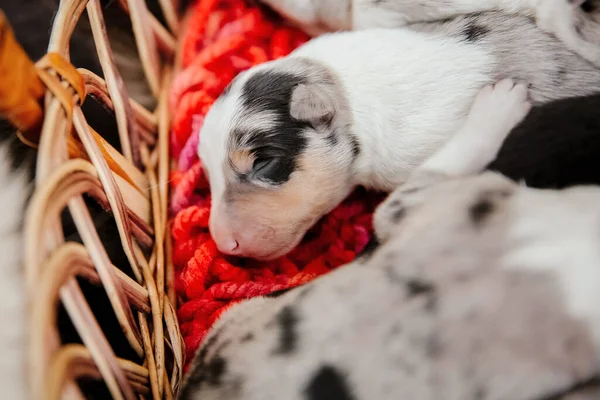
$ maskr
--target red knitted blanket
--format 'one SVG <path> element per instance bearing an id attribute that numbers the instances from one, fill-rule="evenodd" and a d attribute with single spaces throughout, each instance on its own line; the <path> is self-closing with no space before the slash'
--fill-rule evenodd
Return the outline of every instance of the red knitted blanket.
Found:
<path id="1" fill-rule="evenodd" d="M 211 325 L 228 306 L 245 299 L 304 284 L 318 276 L 354 259 L 370 238 L 372 211 L 382 198 L 359 190 L 317 224 L 291 254 L 271 262 L 262 262 L 228 258 L 219 253 L 208 231 L 208 221 L 210 209 L 210 191 L 197 156 L 198 135 L 204 116 L 213 102 L 236 74 L 257 64 L 284 56 L 309 39 L 305 34 L 288 26 L 275 16 L 243 0 L 199 0 L 189 10 L 186 29 L 183 39 L 182 70 L 175 78 L 171 92 L 170 105 L 173 117 L 171 137 L 171 153 L 177 168 L 171 173 L 171 231 L 173 242 L 173 259 L 176 270 L 175 280 L 179 303 L 178 314 L 186 346 L 186 357 L 189 362 Z"/>

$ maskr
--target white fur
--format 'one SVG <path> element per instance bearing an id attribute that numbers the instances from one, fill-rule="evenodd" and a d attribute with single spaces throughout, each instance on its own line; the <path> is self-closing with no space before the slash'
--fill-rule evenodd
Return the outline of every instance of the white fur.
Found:
<path id="1" fill-rule="evenodd" d="M 221 195 L 225 189 L 225 181 L 220 165 L 226 158 L 228 142 L 229 138 L 224 135 L 216 136 L 218 135 L 200 135 L 199 150 L 199 155 L 202 160 L 204 166 L 211 165 L 215 165 L 215 168 L 207 169 L 205 167 L 205 172 L 210 182 L 212 196 L 217 197 Z M 222 97 L 218 101 L 223 102 L 224 107 L 222 107 L 226 114 L 218 116 L 213 113 L 208 113 L 201 127 L 210 132 L 227 131 L 234 117 L 234 110 L 238 107 L 239 97 L 235 95 Z"/>
<path id="2" fill-rule="evenodd" d="M 494 69 L 494 57 L 481 47 L 471 46 L 455 38 L 438 39 L 408 30 L 374 29 L 367 31 L 327 35 L 302 47 L 291 55 L 307 57 L 323 62 L 340 76 L 354 116 L 354 130 L 359 138 L 362 152 L 354 167 L 354 184 L 381 190 L 391 190 L 405 181 L 409 173 L 436 149 L 454 132 L 458 130 L 477 92 L 489 81 Z M 363 63 L 355 60 L 366 60 L 378 68 L 365 67 Z M 330 56 L 335 48 L 335 57 Z"/>
<path id="3" fill-rule="evenodd" d="M 573 315 L 587 322 L 593 330 L 593 336 L 600 351 L 600 267 L 598 263 L 600 254 L 599 240 L 600 222 L 600 208 L 591 208 L 590 204 L 598 204 L 599 194 L 598 187 L 576 187 L 560 192 L 526 189 L 519 191 L 510 204 L 514 222 L 511 226 L 508 236 L 510 246 L 515 248 L 504 258 L 503 263 L 507 268 L 537 272 L 541 274 L 549 272 L 556 276 L 570 311 Z M 552 225 L 545 223 L 546 218 L 551 218 Z"/>
<path id="4" fill-rule="evenodd" d="M 583 38 L 575 29 L 578 20 L 583 19 L 585 24 L 595 24 L 580 10 L 581 0 L 417 0 L 386 0 L 382 1 L 366 0 L 262 0 L 312 35 L 317 35 L 328 31 L 345 30 L 358 30 L 374 28 L 394 28 L 415 23 L 436 21 L 461 15 L 491 11 L 501 11 L 509 13 L 517 13 L 536 18 L 539 26 L 547 32 L 552 34 L 561 40 L 573 51 L 594 64 L 600 66 L 600 43 L 592 43 Z"/>
<path id="5" fill-rule="evenodd" d="M 24 275 L 22 268 L 22 231 L 21 227 L 25 202 L 27 193 L 25 177 L 19 173 L 12 173 L 6 147 L 0 147 L 0 183 L 2 187 L 0 191 L 0 203 L 4 209 L 0 216 L 0 270 L 0 380 L 1 398 L 15 400 L 28 399 L 27 393 L 25 363 L 26 354 L 25 347 L 27 339 L 26 330 L 26 323 L 27 317 Z"/>

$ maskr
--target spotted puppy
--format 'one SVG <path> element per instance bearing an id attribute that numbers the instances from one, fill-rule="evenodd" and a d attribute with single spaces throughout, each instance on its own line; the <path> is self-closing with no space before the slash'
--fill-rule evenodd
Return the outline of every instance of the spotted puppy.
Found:
<path id="1" fill-rule="evenodd" d="M 561 98 L 600 92 L 600 70 L 566 48 L 562 43 L 543 32 L 528 17 L 490 13 L 475 16 L 463 16 L 447 22 L 415 25 L 410 29 L 377 29 L 329 34 L 314 39 L 285 58 L 255 67 L 239 75 L 215 103 L 207 115 L 200 134 L 199 154 L 211 184 L 212 202 L 210 230 L 219 248 L 224 253 L 261 259 L 275 258 L 290 251 L 317 220 L 336 206 L 358 185 L 389 192 L 405 181 L 411 172 L 447 140 L 462 124 L 477 92 L 484 86 L 508 75 L 531 83 L 531 98 L 538 104 Z"/>
<path id="2" fill-rule="evenodd" d="M 476 399 L 481 400 L 598 399 L 600 386 L 591 385 L 600 372 L 600 254 L 598 250 L 600 188 L 582 187 L 561 191 L 542 191 L 519 186 L 494 172 L 472 177 L 494 158 L 507 133 L 529 110 L 526 87 L 504 80 L 493 88 L 487 86 L 477 97 L 463 127 L 445 145 L 413 173 L 407 183 L 392 193 L 375 214 L 375 228 L 380 245 L 351 263 L 311 283 L 274 298 L 256 298 L 232 307 L 214 326 L 196 356 L 179 397 L 183 400 L 243 399 L 248 400 L 359 400 L 384 399 L 455 400 Z"/>
<path id="3" fill-rule="evenodd" d="M 600 67 L 600 21 L 599 14 L 595 12 L 600 4 L 597 0 L 431 0 L 260 0 L 285 16 L 307 32 L 315 36 L 327 32 L 343 30 L 353 30 L 384 27 L 393 28 L 412 24 L 453 18 L 460 15 L 493 11 L 502 11 L 508 13 L 518 13 L 535 19 L 538 25 L 547 32 L 553 34 L 565 43 L 569 48 L 596 65 Z"/>

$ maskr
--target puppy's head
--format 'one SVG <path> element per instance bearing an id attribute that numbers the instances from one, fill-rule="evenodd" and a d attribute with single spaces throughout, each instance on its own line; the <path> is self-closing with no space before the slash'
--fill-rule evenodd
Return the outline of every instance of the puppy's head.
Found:
<path id="1" fill-rule="evenodd" d="M 324 66 L 308 59 L 294 57 L 267 63 L 240 74 L 216 101 L 207 115 L 200 135 L 199 154 L 211 185 L 212 203 L 210 226 L 212 235 L 222 253 L 260 259 L 272 259 L 285 254 L 298 244 L 307 230 L 321 217 L 342 201 L 352 189 L 351 166 L 358 152 L 358 145 L 352 134 L 352 117 L 343 88 L 332 73 Z"/>

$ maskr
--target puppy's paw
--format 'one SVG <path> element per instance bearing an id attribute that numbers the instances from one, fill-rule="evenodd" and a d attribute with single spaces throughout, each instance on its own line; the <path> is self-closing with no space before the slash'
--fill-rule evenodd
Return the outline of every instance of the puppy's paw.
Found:
<path id="1" fill-rule="evenodd" d="M 522 84 L 515 84 L 511 79 L 506 79 L 495 84 L 484 87 L 477 95 L 466 118 L 464 125 L 447 143 L 420 166 L 418 170 L 434 171 L 453 177 L 464 176 L 475 174 L 483 170 L 495 158 L 509 132 L 527 115 L 531 107 L 528 97 L 528 88 Z"/>
<path id="2" fill-rule="evenodd" d="M 505 139 L 512 130 L 528 113 L 531 108 L 531 104 L 528 100 L 528 88 L 523 84 L 516 84 L 512 79 L 505 79 L 494 85 L 488 85 L 479 92 L 472 105 L 463 128 L 448 142 L 444 148 L 429 159 L 423 166 L 453 176 L 470 175 L 481 171 L 488 164 L 495 159 Z"/>
<path id="3" fill-rule="evenodd" d="M 477 95 L 467 118 L 467 132 L 479 135 L 481 131 L 486 131 L 486 138 L 490 139 L 495 136 L 502 141 L 516 125 L 521 122 L 531 109 L 531 104 L 528 99 L 528 90 L 525 84 L 517 83 L 510 79 L 504 79 L 496 84 L 484 87 Z"/>

